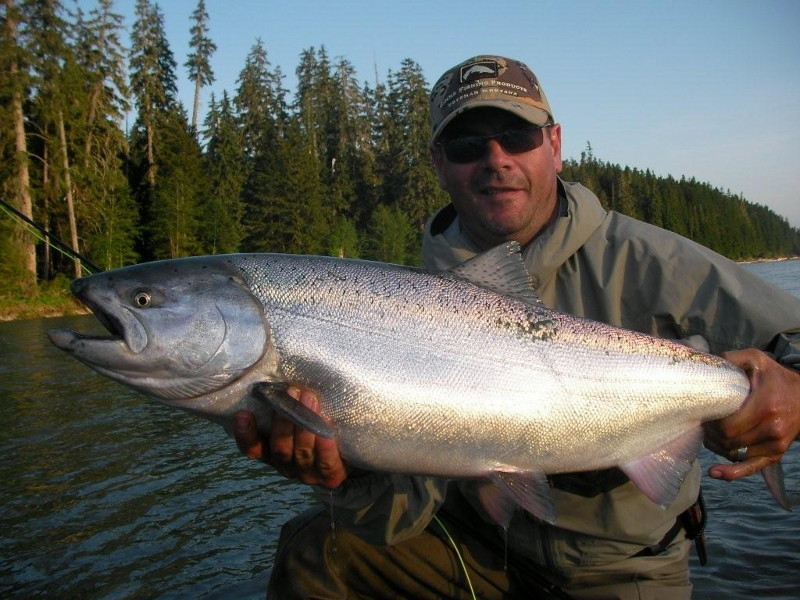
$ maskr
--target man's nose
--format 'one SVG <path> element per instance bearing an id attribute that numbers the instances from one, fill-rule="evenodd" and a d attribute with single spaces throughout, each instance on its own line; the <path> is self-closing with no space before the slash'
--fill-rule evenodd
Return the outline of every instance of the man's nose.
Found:
<path id="1" fill-rule="evenodd" d="M 489 164 L 494 166 L 498 166 L 506 164 L 511 160 L 511 156 L 496 139 L 489 139 L 487 142 L 487 148 L 483 159 Z"/>

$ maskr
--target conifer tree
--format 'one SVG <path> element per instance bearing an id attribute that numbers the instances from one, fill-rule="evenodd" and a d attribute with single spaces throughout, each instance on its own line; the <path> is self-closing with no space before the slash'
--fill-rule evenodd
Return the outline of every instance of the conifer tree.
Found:
<path id="1" fill-rule="evenodd" d="M 335 168 L 331 168 L 328 183 L 328 197 L 332 208 L 336 214 L 344 214 L 351 218 L 356 216 L 353 208 L 357 205 L 359 192 L 369 196 L 373 194 L 374 178 L 372 171 L 374 160 L 370 143 L 369 104 L 359 85 L 354 66 L 342 57 L 335 65 L 334 78 L 334 94 L 329 115 L 329 146 L 333 149 L 331 160 L 336 159 Z"/>
<path id="2" fill-rule="evenodd" d="M 159 135 L 156 140 L 155 151 L 159 161 L 159 180 L 153 188 L 147 228 L 149 246 L 148 250 L 155 259 L 175 258 L 204 252 L 201 228 L 206 226 L 201 222 L 204 193 L 210 188 L 202 159 L 199 145 L 194 135 L 190 131 L 184 111 L 171 110 L 160 114 L 158 120 Z"/>
<path id="3" fill-rule="evenodd" d="M 155 155 L 155 139 L 159 115 L 175 108 L 177 88 L 175 71 L 176 63 L 165 36 L 163 16 L 158 6 L 147 0 L 136 0 L 136 18 L 131 35 L 130 81 L 137 111 L 136 129 L 141 131 L 139 137 L 143 143 L 143 157 L 142 171 L 146 182 L 151 186 L 155 184 L 157 163 Z"/>
<path id="4" fill-rule="evenodd" d="M 352 220 L 344 216 L 338 216 L 333 223 L 328 237 L 328 241 L 326 251 L 327 255 L 343 258 L 359 258 L 361 255 L 361 243 L 357 227 Z"/>
<path id="5" fill-rule="evenodd" d="M 78 21 L 76 46 L 77 59 L 83 70 L 88 97 L 88 104 L 85 117 L 87 132 L 84 144 L 84 164 L 88 164 L 93 147 L 97 143 L 108 143 L 109 129 L 119 130 L 121 122 L 130 107 L 128 99 L 130 91 L 127 82 L 125 63 L 126 48 L 122 45 L 120 35 L 124 29 L 122 16 L 114 12 L 112 0 L 98 0 L 98 6 L 89 11 L 89 19 L 84 22 Z"/>
<path id="6" fill-rule="evenodd" d="M 274 233 L 273 239 L 285 239 L 284 246 L 280 251 L 307 254 L 321 254 L 325 249 L 333 216 L 332 208 L 324 200 L 326 193 L 324 183 L 315 175 L 314 168 L 318 163 L 313 151 L 310 142 L 295 120 L 290 120 L 286 133 L 279 146 L 278 161 L 283 167 L 278 180 L 278 185 L 274 187 L 276 202 L 273 209 L 284 218 L 277 221 L 281 228 Z"/>
<path id="7" fill-rule="evenodd" d="M 415 264 L 419 262 L 418 251 L 411 249 L 417 246 L 415 231 L 407 216 L 397 206 L 389 207 L 380 203 L 373 212 L 370 225 L 368 242 L 369 252 L 368 257 L 375 260 L 399 264 Z"/>
<path id="8" fill-rule="evenodd" d="M 146 258 L 166 258 L 184 255 L 199 251 L 198 216 L 205 175 L 200 165 L 200 150 L 196 139 L 190 131 L 184 108 L 177 100 L 176 63 L 165 34 L 163 16 L 158 6 L 146 0 L 137 0 L 135 21 L 131 38 L 131 87 L 137 109 L 137 118 L 131 133 L 130 177 L 132 190 L 139 204 L 144 226 L 140 252 Z"/>
<path id="9" fill-rule="evenodd" d="M 359 230 L 367 230 L 374 208 L 384 199 L 384 179 L 391 170 L 390 141 L 394 138 L 391 133 L 394 128 L 388 113 L 387 92 L 385 84 L 376 80 L 375 88 L 366 83 L 361 93 L 364 101 L 362 116 L 364 130 L 359 160 L 359 175 L 356 179 L 357 194 L 353 204 L 350 208 L 350 213 Z"/>
<path id="10" fill-rule="evenodd" d="M 198 0 L 197 6 L 192 15 L 193 26 L 190 31 L 191 35 L 190 46 L 193 51 L 188 55 L 188 59 L 185 65 L 188 69 L 190 77 L 194 84 L 194 96 L 191 125 L 192 131 L 197 131 L 197 125 L 200 97 L 200 93 L 203 86 L 209 85 L 214 82 L 214 75 L 209 61 L 216 50 L 216 45 L 208 36 L 208 26 L 209 18 L 204 0 Z"/>
<path id="11" fill-rule="evenodd" d="M 281 151 L 282 136 L 285 132 L 287 120 L 286 92 L 282 86 L 282 76 L 279 69 L 272 70 L 264 45 L 259 40 L 252 48 L 246 59 L 245 65 L 238 78 L 239 87 L 233 101 L 243 142 L 245 183 L 242 192 L 243 213 L 245 226 L 243 249 L 267 251 L 274 237 L 275 223 L 268 220 L 264 214 L 284 215 L 291 213 L 291 208 L 283 205 L 291 201 L 275 192 L 285 167 L 282 162 L 285 155 Z M 278 243 L 285 250 L 284 241 Z"/>
<path id="12" fill-rule="evenodd" d="M 245 158 L 252 164 L 255 158 L 276 142 L 282 133 L 287 116 L 286 91 L 282 86 L 283 77 L 279 69 L 273 70 L 262 41 L 259 39 L 247 55 L 244 66 L 237 80 L 238 87 L 233 102 L 244 141 Z"/>
<path id="13" fill-rule="evenodd" d="M 328 77 L 328 70 L 327 57 L 323 48 L 321 52 L 323 62 L 321 66 L 317 50 L 313 46 L 301 52 L 299 64 L 295 71 L 297 79 L 297 86 L 293 108 L 295 116 L 299 119 L 299 124 L 305 133 L 311 145 L 316 158 L 320 161 L 321 169 L 326 163 L 326 144 L 323 121 L 323 104 L 324 100 L 321 96 L 327 84 L 321 80 Z"/>
<path id="14" fill-rule="evenodd" d="M 400 71 L 389 76 L 389 92 L 387 98 L 389 123 L 384 123 L 388 155 L 384 156 L 383 163 L 386 171 L 384 178 L 384 198 L 400 207 L 418 232 L 422 231 L 426 219 L 439 207 L 446 203 L 445 195 L 439 188 L 435 173 L 430 163 L 428 148 L 430 132 L 428 90 L 420 66 L 411 59 L 404 59 Z"/>
<path id="15" fill-rule="evenodd" d="M 789 226 L 787 222 L 769 209 L 747 201 L 741 197 L 685 176 L 680 179 L 656 177 L 649 169 L 643 172 L 631 168 L 608 164 L 595 159 L 588 160 L 588 153 L 583 153 L 580 162 L 566 159 L 561 175 L 569 181 L 593 182 L 590 188 L 600 197 L 612 198 L 613 209 L 640 211 L 646 220 L 660 226 L 689 238 L 733 259 L 743 259 L 773 256 L 795 256 L 800 248 L 800 231 Z"/>
<path id="16" fill-rule="evenodd" d="M 206 225 L 203 229 L 203 239 L 205 251 L 212 253 L 228 253 L 238 251 L 243 237 L 241 196 L 244 183 L 244 155 L 242 147 L 242 137 L 237 125 L 231 101 L 224 91 L 221 101 L 216 103 L 213 94 L 205 124 L 206 151 L 204 156 L 205 168 L 210 180 L 210 193 L 206 196 L 201 218 Z"/>

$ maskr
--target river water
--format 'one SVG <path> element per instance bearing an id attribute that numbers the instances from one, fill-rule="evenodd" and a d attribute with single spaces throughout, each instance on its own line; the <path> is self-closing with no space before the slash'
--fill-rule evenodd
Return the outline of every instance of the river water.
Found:
<path id="1" fill-rule="evenodd" d="M 281 524 L 312 503 L 302 485 L 287 482 L 263 465 L 243 458 L 218 426 L 160 405 L 91 371 L 50 345 L 44 332 L 53 327 L 88 328 L 91 316 L 0 323 L 0 598 L 107 599 L 262 599 Z M 704 487 L 710 514 L 707 528 L 709 565 L 692 565 L 696 599 L 800 599 L 800 510 L 788 514 L 776 506 L 759 476 L 731 484 L 705 478 Z M 800 260 L 746 265 L 767 279 L 800 297 Z M 783 460 L 788 488 L 800 492 L 800 443 Z M 711 458 L 704 452 L 701 459 L 707 467 Z"/>

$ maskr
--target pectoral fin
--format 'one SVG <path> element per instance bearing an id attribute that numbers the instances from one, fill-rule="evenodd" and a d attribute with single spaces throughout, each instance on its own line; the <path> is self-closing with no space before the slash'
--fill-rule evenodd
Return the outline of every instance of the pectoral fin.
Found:
<path id="1" fill-rule="evenodd" d="M 269 404 L 274 410 L 300 427 L 321 437 L 330 438 L 335 437 L 336 433 L 332 426 L 324 420 L 321 416 L 290 396 L 286 391 L 287 385 L 283 383 L 261 382 L 252 386 L 251 391 L 255 397 Z"/>

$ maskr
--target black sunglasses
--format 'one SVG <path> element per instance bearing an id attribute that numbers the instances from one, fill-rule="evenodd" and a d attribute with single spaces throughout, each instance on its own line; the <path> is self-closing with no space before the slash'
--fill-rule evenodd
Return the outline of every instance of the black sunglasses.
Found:
<path id="1" fill-rule="evenodd" d="M 505 152 L 512 154 L 518 154 L 530 151 L 540 146 L 543 140 L 542 128 L 547 126 L 518 129 L 514 129 L 488 136 L 470 136 L 458 137 L 436 144 L 442 147 L 447 158 L 450 162 L 462 164 L 474 162 L 482 158 L 486 153 L 489 141 L 496 139 Z"/>

